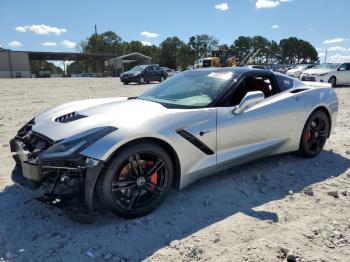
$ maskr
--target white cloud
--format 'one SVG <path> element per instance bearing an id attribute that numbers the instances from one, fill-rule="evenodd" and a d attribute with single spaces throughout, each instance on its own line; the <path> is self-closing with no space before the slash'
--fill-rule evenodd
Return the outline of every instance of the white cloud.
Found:
<path id="1" fill-rule="evenodd" d="M 323 44 L 327 44 L 340 43 L 346 41 L 346 39 L 342 38 L 334 38 L 336 39 L 325 40 L 323 43 Z"/>
<path id="2" fill-rule="evenodd" d="M 315 48 L 317 52 L 318 50 L 318 52 L 324 50 L 321 48 Z"/>
<path id="3" fill-rule="evenodd" d="M 35 25 L 31 25 L 19 26 L 14 29 L 19 32 L 24 32 L 31 31 L 37 34 L 42 35 L 52 34 L 59 35 L 66 32 L 67 31 L 65 28 L 61 28 L 53 27 L 46 25 L 42 24 L 38 25 L 33 24 Z"/>
<path id="4" fill-rule="evenodd" d="M 333 63 L 337 63 L 350 62 L 350 55 L 335 54 L 337 55 L 330 56 L 327 58 L 327 62 Z"/>
<path id="5" fill-rule="evenodd" d="M 16 31 L 21 32 L 26 32 L 26 28 L 22 26 L 19 26 L 15 28 Z"/>
<path id="6" fill-rule="evenodd" d="M 75 48 L 77 46 L 76 43 L 73 42 L 68 40 L 63 40 L 65 41 L 60 42 L 61 45 L 67 48 Z"/>
<path id="7" fill-rule="evenodd" d="M 337 46 L 333 46 L 329 48 L 328 51 L 347 51 L 348 49 L 343 47 Z"/>
<path id="8" fill-rule="evenodd" d="M 273 25 L 272 28 L 273 29 L 279 29 L 281 27 L 277 25 Z"/>
<path id="9" fill-rule="evenodd" d="M 23 46 L 21 42 L 17 41 L 13 41 L 9 43 L 8 46 L 12 48 L 17 48 Z"/>
<path id="10" fill-rule="evenodd" d="M 293 0 L 254 0 L 256 1 L 255 3 L 256 9 L 267 8 L 274 8 L 278 6 L 282 3 L 285 3 L 295 1 Z"/>
<path id="11" fill-rule="evenodd" d="M 153 44 L 151 42 L 147 41 L 141 41 L 141 43 L 145 46 L 150 46 Z"/>
<path id="12" fill-rule="evenodd" d="M 228 4 L 224 2 L 225 3 L 221 3 L 214 6 L 215 9 L 222 11 L 227 11 L 229 8 Z"/>
<path id="13" fill-rule="evenodd" d="M 280 3 L 279 1 L 273 0 L 257 0 L 255 5 L 256 5 L 257 10 L 258 9 L 265 8 L 273 8 L 277 7 Z"/>
<path id="14" fill-rule="evenodd" d="M 57 43 L 53 42 L 48 42 L 50 41 L 42 43 L 42 46 L 46 47 L 50 47 L 57 46 Z"/>
<path id="15" fill-rule="evenodd" d="M 154 38 L 159 36 L 159 34 L 157 33 L 155 33 L 144 31 L 139 34 L 142 36 L 144 36 L 148 38 Z"/>

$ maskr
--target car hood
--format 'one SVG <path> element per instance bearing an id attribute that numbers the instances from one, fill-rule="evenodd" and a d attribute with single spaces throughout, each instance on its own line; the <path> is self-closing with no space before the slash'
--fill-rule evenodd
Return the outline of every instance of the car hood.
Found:
<path id="1" fill-rule="evenodd" d="M 129 127 L 136 123 L 140 124 L 160 115 L 168 112 L 168 110 L 160 104 L 148 101 L 137 99 L 133 99 L 129 100 L 125 97 L 114 98 L 94 99 L 70 102 L 50 109 L 35 116 L 35 124 L 32 130 L 41 134 L 55 141 L 67 138 L 86 130 L 98 127 L 113 126 L 118 128 L 123 127 Z"/>
<path id="2" fill-rule="evenodd" d="M 303 70 L 301 69 L 291 69 L 286 72 L 288 74 L 289 73 L 293 74 L 294 73 L 300 72 Z"/>
<path id="3" fill-rule="evenodd" d="M 310 69 L 306 70 L 302 73 L 311 75 L 318 74 L 324 74 L 329 73 L 335 70 L 327 69 Z"/>

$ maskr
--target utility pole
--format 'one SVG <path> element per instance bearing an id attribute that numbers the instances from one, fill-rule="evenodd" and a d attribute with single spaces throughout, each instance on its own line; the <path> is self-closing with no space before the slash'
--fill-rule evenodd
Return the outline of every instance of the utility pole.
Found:
<path id="1" fill-rule="evenodd" d="M 325 64 L 327 62 L 327 58 L 328 48 L 325 53 L 325 62 L 324 60 Z"/>
<path id="2" fill-rule="evenodd" d="M 95 64 L 95 71 L 97 71 L 97 67 L 99 67 L 99 64 L 97 60 L 94 60 Z M 97 53 L 98 46 L 98 42 L 97 40 L 95 47 L 94 53 Z M 95 29 L 95 36 L 97 36 L 97 27 L 96 23 L 94 27 Z"/>

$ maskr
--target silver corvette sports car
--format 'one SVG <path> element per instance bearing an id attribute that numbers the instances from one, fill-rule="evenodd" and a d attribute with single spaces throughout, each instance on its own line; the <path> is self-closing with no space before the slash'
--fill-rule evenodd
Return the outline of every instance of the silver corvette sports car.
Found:
<path id="1" fill-rule="evenodd" d="M 338 107 L 337 97 L 333 89 L 325 83 L 305 83 L 271 71 L 235 67 L 237 68 L 210 68 L 183 72 L 163 82 L 137 97 L 124 97 L 86 100 L 67 103 L 48 110 L 37 115 L 24 126 L 10 143 L 16 165 L 12 173 L 12 179 L 23 186 L 32 189 L 42 188 L 46 193 L 37 199 L 48 204 L 63 208 L 72 212 L 90 212 L 101 204 L 117 214 L 127 217 L 135 217 L 145 215 L 159 206 L 172 188 L 183 188 L 196 180 L 224 169 L 270 155 L 298 151 L 301 156 L 313 157 L 320 153 L 335 124 Z"/>

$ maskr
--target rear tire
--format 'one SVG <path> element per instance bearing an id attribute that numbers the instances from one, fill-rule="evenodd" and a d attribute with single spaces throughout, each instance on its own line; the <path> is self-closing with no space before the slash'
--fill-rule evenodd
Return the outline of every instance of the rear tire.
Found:
<path id="1" fill-rule="evenodd" d="M 156 143 L 150 142 L 141 142 L 128 146 L 113 157 L 104 169 L 98 182 L 98 186 L 97 190 L 100 202 L 113 212 L 121 216 L 130 218 L 143 216 L 151 212 L 160 206 L 170 191 L 173 181 L 174 174 L 172 161 L 166 151 Z"/>
<path id="2" fill-rule="evenodd" d="M 329 80 L 328 83 L 330 83 L 333 88 L 336 87 L 337 80 L 336 79 L 333 75 Z"/>
<path id="3" fill-rule="evenodd" d="M 130 83 L 126 82 L 123 82 L 124 85 L 128 85 Z"/>
<path id="4" fill-rule="evenodd" d="M 304 157 L 311 158 L 317 156 L 323 149 L 329 134 L 330 130 L 330 125 L 329 120 L 326 114 L 322 111 L 319 110 L 312 113 L 306 122 L 302 134 L 300 141 L 299 150 L 299 154 Z"/>

